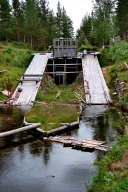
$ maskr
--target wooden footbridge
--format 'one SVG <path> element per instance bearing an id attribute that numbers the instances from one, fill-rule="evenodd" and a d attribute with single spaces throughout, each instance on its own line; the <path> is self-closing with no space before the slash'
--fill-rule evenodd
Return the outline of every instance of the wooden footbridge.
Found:
<path id="1" fill-rule="evenodd" d="M 13 105 L 32 105 L 34 101 L 39 88 L 41 83 L 42 78 L 46 68 L 47 66 L 47 73 L 51 75 L 55 80 L 59 78 L 59 82 L 67 83 L 68 79 L 75 78 L 82 70 L 83 68 L 84 85 L 85 89 L 86 103 L 89 104 L 107 104 L 111 103 L 111 99 L 109 94 L 109 90 L 105 82 L 96 54 L 95 55 L 91 53 L 87 54 L 82 57 L 82 54 L 78 53 L 77 52 L 77 42 L 76 40 L 68 39 L 62 39 L 60 40 L 54 40 L 53 46 L 53 53 L 49 53 L 41 54 L 40 53 L 36 54 L 35 55 L 33 59 L 25 73 L 25 74 L 21 75 L 21 77 L 19 80 L 19 84 L 12 97 L 13 101 Z M 62 81 L 60 81 L 61 77 Z"/>

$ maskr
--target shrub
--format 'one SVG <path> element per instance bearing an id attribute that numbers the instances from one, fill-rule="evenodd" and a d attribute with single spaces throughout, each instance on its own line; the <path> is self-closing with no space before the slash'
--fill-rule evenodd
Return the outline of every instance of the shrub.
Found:
<path id="1" fill-rule="evenodd" d="M 79 47 L 79 49 L 77 50 L 81 51 L 85 50 L 85 49 L 89 51 L 98 51 L 99 48 L 96 46 L 92 46 L 88 45 L 90 46 L 83 46 Z"/>
<path id="2" fill-rule="evenodd" d="M 122 41 L 119 37 L 115 43 L 112 43 L 111 41 L 109 48 L 109 52 L 108 56 L 111 60 L 111 61 L 115 63 L 116 62 L 121 61 L 127 59 L 128 59 L 128 43 L 124 41 Z"/>
<path id="3" fill-rule="evenodd" d="M 6 50 L 5 48 L 5 52 L 9 54 L 11 54 L 13 50 L 12 46 L 10 45 L 9 44 Z"/>
<path id="4" fill-rule="evenodd" d="M 102 52 L 101 56 L 99 58 L 99 62 L 101 66 L 101 67 L 108 66 L 110 62 L 109 53 L 109 49 L 107 48 L 105 48 Z"/>
<path id="5" fill-rule="evenodd" d="M 15 55 L 13 60 L 13 64 L 18 67 L 23 67 L 24 68 L 28 67 L 28 66 L 30 63 L 32 58 L 31 51 L 29 50 L 23 50 L 21 51 L 17 51 L 17 53 Z"/>

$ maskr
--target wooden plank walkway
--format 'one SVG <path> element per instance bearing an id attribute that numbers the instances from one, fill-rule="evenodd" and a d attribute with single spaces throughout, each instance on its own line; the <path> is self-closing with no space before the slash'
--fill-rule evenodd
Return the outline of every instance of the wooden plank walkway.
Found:
<path id="1" fill-rule="evenodd" d="M 86 150 L 92 151 L 96 150 L 107 151 L 108 147 L 103 145 L 106 142 L 101 141 L 91 140 L 86 139 L 81 141 L 75 140 L 74 137 L 67 136 L 63 137 L 65 136 L 56 136 L 52 137 L 52 136 L 50 137 L 44 137 L 43 140 L 46 141 L 51 141 L 61 143 L 65 146 L 63 147 L 71 147 L 75 149 L 79 149 L 81 150 L 88 151 Z"/>
<path id="2" fill-rule="evenodd" d="M 87 55 L 82 59 L 83 73 L 84 79 L 84 83 L 86 99 L 86 103 L 89 104 L 107 104 L 111 103 L 111 99 L 109 94 L 109 90 L 104 79 L 100 66 L 98 61 L 97 56 L 91 55 Z"/>
<path id="3" fill-rule="evenodd" d="M 13 105 L 32 105 L 35 99 L 37 93 L 40 86 L 42 77 L 46 67 L 48 59 L 51 57 L 52 53 L 48 53 L 44 54 L 43 55 L 39 53 L 40 54 L 35 54 L 35 55 L 29 66 L 26 71 L 24 75 L 27 75 L 23 78 L 22 76 L 20 80 L 22 80 L 19 84 L 12 97 L 13 101 Z"/>

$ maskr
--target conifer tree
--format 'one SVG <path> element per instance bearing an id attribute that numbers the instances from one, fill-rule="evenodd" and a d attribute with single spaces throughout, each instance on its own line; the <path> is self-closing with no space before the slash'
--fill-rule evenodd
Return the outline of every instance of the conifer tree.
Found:
<path id="1" fill-rule="evenodd" d="M 59 1 L 58 0 L 57 9 L 57 15 L 56 13 L 57 17 L 57 21 L 58 31 L 58 36 L 61 37 L 62 35 L 62 11 L 61 6 Z"/>
<path id="2" fill-rule="evenodd" d="M 119 34 L 122 40 L 127 40 L 128 38 L 128 1 L 124 0 L 117 0 L 117 6 L 116 10 L 117 20 L 117 25 L 119 28 Z"/>
<path id="3" fill-rule="evenodd" d="M 7 40 L 11 37 L 12 33 L 11 22 L 12 22 L 11 13 L 10 15 L 11 10 L 8 0 L 0 0 L 0 39 L 3 40 Z"/>
<path id="4" fill-rule="evenodd" d="M 48 16 L 47 20 L 48 18 L 48 24 L 47 28 L 48 32 L 47 36 L 48 40 L 48 45 L 52 45 L 52 43 L 53 39 L 58 37 L 57 31 L 57 27 L 56 16 L 55 18 L 54 13 L 53 10 L 49 11 Z"/>
<path id="5" fill-rule="evenodd" d="M 13 13 L 14 20 L 15 22 L 14 23 L 16 28 L 17 34 L 17 39 L 19 43 L 20 37 L 20 22 L 21 24 L 20 19 L 21 19 L 20 16 L 21 11 L 20 8 L 20 4 L 19 0 L 14 0 L 12 1 Z"/>
<path id="6" fill-rule="evenodd" d="M 40 18 L 38 16 L 39 12 L 36 0 L 27 0 L 25 6 L 25 31 L 28 37 L 30 37 L 31 49 L 33 48 L 33 43 L 36 42 L 36 39 L 39 33 L 41 25 L 40 20 Z"/>
<path id="7" fill-rule="evenodd" d="M 95 43 L 99 44 L 97 45 L 102 45 L 104 48 L 104 44 L 107 43 L 109 43 L 110 40 L 116 32 L 114 28 L 113 19 L 113 10 L 114 4 L 113 0 L 96 0 L 96 3 L 94 7 L 94 11 L 92 15 L 93 17 L 92 21 L 93 27 L 92 36 L 94 39 Z"/>

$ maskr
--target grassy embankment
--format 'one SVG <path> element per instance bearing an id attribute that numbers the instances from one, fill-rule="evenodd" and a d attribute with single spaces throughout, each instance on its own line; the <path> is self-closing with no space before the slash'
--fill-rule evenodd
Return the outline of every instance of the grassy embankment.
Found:
<path id="1" fill-rule="evenodd" d="M 106 67 L 103 68 L 103 72 L 107 83 L 108 83 L 109 89 L 110 87 L 111 96 L 115 104 L 120 108 L 124 110 L 123 112 L 119 111 L 120 118 L 118 122 L 118 126 L 116 121 L 114 125 L 121 127 L 122 122 L 125 126 L 125 130 L 124 135 L 120 137 L 117 144 L 110 149 L 109 149 L 107 154 L 104 158 L 97 162 L 95 164 L 99 166 L 99 168 L 98 175 L 94 178 L 93 183 L 89 189 L 90 192 L 124 192 L 128 191 L 128 113 L 126 105 L 128 102 L 128 70 L 125 65 L 123 61 L 118 63 L 114 65 Z M 120 102 L 114 95 L 113 97 L 112 93 L 115 92 L 114 87 L 114 82 L 115 78 L 119 78 L 120 82 L 124 81 L 126 84 L 126 91 Z M 128 63 L 128 60 L 124 62 Z"/>
<path id="2" fill-rule="evenodd" d="M 19 79 L 18 73 L 21 74 L 23 74 L 24 73 L 32 58 L 30 50 L 20 49 L 13 48 L 11 45 L 6 46 L 4 45 L 0 42 L 0 71 L 5 70 L 7 70 L 3 73 L 0 73 L 0 90 L 7 90 L 10 84 L 11 91 L 15 90 L 16 86 L 18 85 L 18 81 L 15 79 Z M 1 93 L 0 94 L 0 101 L 4 100 L 9 98 L 5 96 Z"/>
<path id="3" fill-rule="evenodd" d="M 82 80 L 82 74 L 77 78 L 76 82 L 71 85 L 62 86 L 58 86 L 54 84 L 52 79 L 48 76 L 44 76 L 42 83 L 42 85 L 37 95 L 36 100 L 34 106 L 30 111 L 26 113 L 26 118 L 27 122 L 31 122 L 36 123 L 34 122 L 39 122 L 43 125 L 40 127 L 44 130 L 48 130 L 61 126 L 61 123 L 70 123 L 76 121 L 78 117 L 80 114 L 80 103 L 79 99 L 75 96 L 75 92 L 79 93 L 84 99 L 84 90 Z"/>

